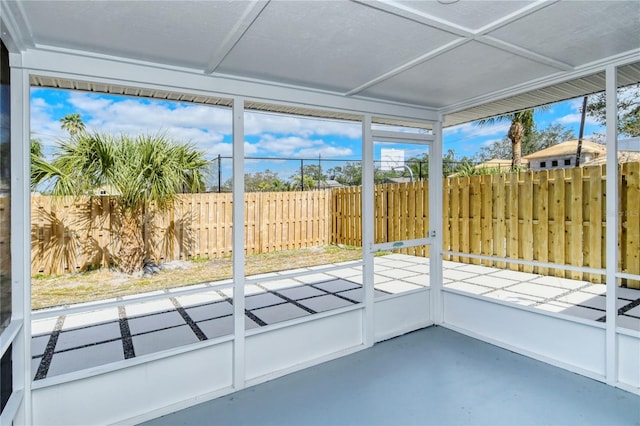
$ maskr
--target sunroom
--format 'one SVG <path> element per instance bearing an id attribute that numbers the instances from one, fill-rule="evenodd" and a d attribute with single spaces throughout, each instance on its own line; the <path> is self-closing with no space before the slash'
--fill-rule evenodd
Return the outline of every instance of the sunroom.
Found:
<path id="1" fill-rule="evenodd" d="M 136 424 L 340 358 L 371 350 L 398 336 L 429 327 L 471 337 L 608 385 L 633 407 L 640 392 L 640 177 L 637 163 L 618 164 L 617 101 L 619 90 L 640 82 L 640 4 L 636 1 L 395 1 L 67 2 L 1 1 L 2 48 L 1 263 L 2 424 Z M 226 241 L 219 252 L 229 256 L 227 276 L 211 267 L 193 281 L 142 292 L 34 307 L 34 255 L 46 231 L 39 231 L 43 199 L 31 192 L 32 91 L 43 89 L 195 105 L 213 120 L 221 116 L 229 130 L 229 155 L 206 158 L 229 175 L 229 192 L 186 194 L 191 202 L 164 222 L 174 224 L 197 215 L 199 224 L 193 238 L 200 246 Z M 443 178 L 443 128 L 601 92 L 606 92 L 606 166 L 565 171 L 504 173 L 489 180 Z M 356 130 L 350 161 L 361 165 L 360 183 L 352 187 L 304 189 L 304 164 L 299 167 L 301 187 L 288 193 L 255 193 L 247 189 L 247 171 L 268 169 L 312 159 L 252 157 L 251 122 L 264 118 L 286 120 L 315 119 Z M 392 159 L 397 150 L 425 159 L 417 176 L 411 171 L 404 182 L 379 183 L 379 170 L 401 173 L 410 168 Z M 267 252 L 288 251 L 279 261 L 259 269 L 251 256 L 263 246 Z M 323 244 L 349 249 L 348 257 L 324 258 L 316 249 Z M 187 243 L 166 249 L 193 260 L 204 254 Z M 103 210 L 104 195 L 88 197 L 92 211 Z M 63 223 L 60 209 L 48 215 Z M 629 411 L 627 419 L 638 421 L 638 414 Z"/>

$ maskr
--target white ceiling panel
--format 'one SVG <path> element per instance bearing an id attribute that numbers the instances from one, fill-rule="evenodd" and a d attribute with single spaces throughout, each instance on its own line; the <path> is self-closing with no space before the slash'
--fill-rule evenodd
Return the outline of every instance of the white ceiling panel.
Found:
<path id="1" fill-rule="evenodd" d="M 415 105 L 457 115 L 448 123 L 481 117 L 486 113 L 510 112 L 512 108 L 524 108 L 595 90 L 592 86 L 601 82 L 604 66 L 613 63 L 624 65 L 637 62 L 640 57 L 640 0 L 610 1 L 403 1 L 277 1 L 154 1 L 22 1 L 0 0 L 2 27 L 8 29 L 14 46 L 48 59 L 32 67 L 45 76 L 52 56 L 76 59 L 113 56 L 121 63 L 143 61 L 152 63 L 148 72 L 172 66 L 184 67 L 204 78 L 210 75 L 223 87 L 218 90 L 231 96 L 236 82 L 249 85 L 265 83 L 266 92 L 294 90 L 278 86 L 298 86 L 302 89 L 330 92 L 334 99 L 364 97 Z M 629 81 L 640 79 L 634 68 Z M 483 108 L 481 104 L 491 101 L 491 107 Z M 525 87 L 533 94 L 525 97 Z M 50 53 L 57 48 L 65 53 Z M 565 84 L 573 78 L 575 85 Z"/>
<path id="2" fill-rule="evenodd" d="M 30 1 L 20 3 L 28 21 L 33 43 L 93 52 L 133 59 L 187 67 L 202 68 L 206 66 L 216 47 L 232 29 L 246 8 L 246 3 L 205 1 L 180 2 L 170 1 L 155 2 L 135 1 Z"/>
<path id="3" fill-rule="evenodd" d="M 618 54 L 630 50 L 640 48 L 640 1 L 566 1 L 557 3 L 488 34 L 496 38 L 576 66 Z"/>
<path id="4" fill-rule="evenodd" d="M 237 75 L 345 92 L 429 51 L 456 39 L 454 35 L 355 3 L 328 1 L 311 3 L 303 2 L 271 2 L 217 69 L 221 73 Z"/>
<path id="5" fill-rule="evenodd" d="M 501 18 L 517 11 L 534 2 L 528 1 L 461 1 L 453 3 L 443 3 L 436 1 L 412 0 L 414 1 L 398 1 L 399 4 L 431 16 L 465 28 L 469 30 L 477 30 Z"/>
<path id="6" fill-rule="evenodd" d="M 416 104 L 429 104 L 439 108 L 458 103 L 466 99 L 516 84 L 523 79 L 530 80 L 557 72 L 554 68 L 548 67 L 520 57 L 514 57 L 506 52 L 475 42 L 470 42 L 464 45 L 369 88 L 361 93 L 361 95 L 399 101 L 409 101 Z"/>

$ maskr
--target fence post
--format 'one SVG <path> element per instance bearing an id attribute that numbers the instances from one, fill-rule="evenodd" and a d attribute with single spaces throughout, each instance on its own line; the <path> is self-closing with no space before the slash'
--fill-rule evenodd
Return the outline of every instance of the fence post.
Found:
<path id="1" fill-rule="evenodd" d="M 222 176 L 221 169 L 221 154 L 219 154 L 218 157 L 218 193 L 222 192 L 221 191 L 221 180 Z"/>

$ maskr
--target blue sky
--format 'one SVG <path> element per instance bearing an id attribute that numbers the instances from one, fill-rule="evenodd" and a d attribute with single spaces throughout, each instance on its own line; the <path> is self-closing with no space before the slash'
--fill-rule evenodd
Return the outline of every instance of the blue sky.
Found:
<path id="1" fill-rule="evenodd" d="M 80 113 L 88 129 L 118 134 L 123 133 L 135 134 L 164 132 L 178 140 L 190 142 L 206 153 L 208 158 L 231 155 L 231 111 L 224 108 L 139 98 L 41 88 L 33 88 L 31 92 L 31 135 L 44 143 L 46 155 L 53 152 L 56 142 L 65 137 L 66 133 L 61 130 L 59 119 L 70 113 Z M 360 124 L 273 114 L 247 112 L 245 119 L 245 154 L 249 156 L 270 157 L 316 158 L 352 160 L 361 158 Z M 480 148 L 504 137 L 510 124 L 506 122 L 484 127 L 470 123 L 444 129 L 444 152 L 452 148 L 458 157 L 475 155 Z M 573 130 L 577 136 L 579 130 L 581 98 L 552 105 L 547 111 L 536 112 L 535 120 L 539 129 L 543 129 L 552 123 L 561 124 Z M 262 160 L 246 162 L 247 172 L 267 169 L 279 170 L 281 177 L 286 178 L 299 167 L 299 161 L 271 162 Z M 604 133 L 604 129 L 588 117 L 584 136 L 589 140 L 594 133 Z M 337 162 L 327 162 L 328 167 L 341 164 Z"/>

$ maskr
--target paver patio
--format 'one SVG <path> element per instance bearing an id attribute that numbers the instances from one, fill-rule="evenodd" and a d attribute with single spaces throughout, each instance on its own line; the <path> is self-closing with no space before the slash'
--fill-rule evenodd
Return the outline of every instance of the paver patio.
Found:
<path id="1" fill-rule="evenodd" d="M 166 298 L 99 309 L 93 308 L 94 302 L 74 306 L 86 306 L 87 312 L 65 314 L 65 308 L 53 309 L 51 318 L 32 320 L 32 372 L 37 380 L 231 334 L 233 330 L 233 294 L 231 281 L 208 283 L 218 287 L 213 290 L 202 284 L 192 287 L 201 289 L 198 293 L 182 294 L 167 290 L 152 294 L 166 294 Z M 361 266 L 354 261 L 332 265 L 338 269 L 321 271 L 318 266 L 296 270 L 306 274 L 292 277 L 290 270 L 249 277 L 251 283 L 245 287 L 245 325 L 247 330 L 360 303 L 363 299 Z M 605 321 L 605 285 L 481 266 L 445 261 L 443 275 L 445 288 L 456 290 L 593 321 Z M 422 289 L 428 286 L 428 259 L 399 254 L 374 257 L 375 298 Z M 640 290 L 620 288 L 618 292 L 618 326 L 640 331 Z M 135 300 L 146 295 L 137 295 L 116 299 L 121 301 Z M 220 283 L 229 283 L 229 288 L 219 288 Z"/>

